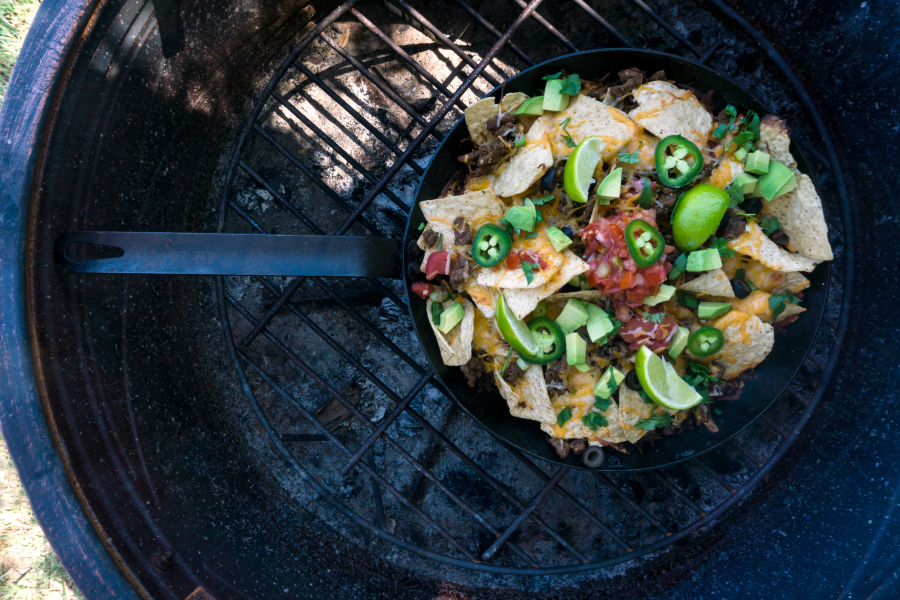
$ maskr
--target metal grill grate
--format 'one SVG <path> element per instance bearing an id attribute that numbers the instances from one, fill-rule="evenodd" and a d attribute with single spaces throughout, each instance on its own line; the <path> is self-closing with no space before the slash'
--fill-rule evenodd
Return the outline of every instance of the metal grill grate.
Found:
<path id="1" fill-rule="evenodd" d="M 815 344 L 828 352 L 808 355 L 801 374 L 768 413 L 722 449 L 679 466 L 635 474 L 615 475 L 555 468 L 549 472 L 519 452 L 477 431 L 490 453 L 474 447 L 458 430 L 477 426 L 460 422 L 455 405 L 447 399 L 439 410 L 417 409 L 413 403 L 427 391 L 442 393 L 441 384 L 416 348 L 387 333 L 355 302 L 361 296 L 384 298 L 408 321 L 406 306 L 395 285 L 376 280 L 358 281 L 351 296 L 337 283 L 317 278 L 297 278 L 287 282 L 257 276 L 254 284 L 271 302 L 254 308 L 242 301 L 226 278 L 218 277 L 217 292 L 227 345 L 245 395 L 275 449 L 320 501 L 371 537 L 426 559 L 494 574 L 541 575 L 584 572 L 654 553 L 704 528 L 742 499 L 767 475 L 798 435 L 817 404 L 834 365 L 847 322 L 847 307 L 842 303 L 851 280 L 852 239 L 843 240 L 843 255 L 830 269 L 829 306 Z M 542 32 L 552 56 L 579 50 L 572 38 L 537 11 L 543 0 L 509 2 L 518 15 L 504 28 L 462 0 L 446 3 L 439 8 L 494 42 L 486 51 L 456 43 L 413 6 L 402 0 L 388 0 L 384 6 L 351 0 L 340 5 L 302 38 L 265 87 L 244 127 L 227 174 L 218 229 L 275 233 L 263 214 L 234 200 L 241 186 L 255 186 L 295 219 L 299 230 L 340 235 L 350 232 L 399 237 L 411 194 L 424 162 L 466 105 L 511 74 L 551 56 L 531 56 L 511 38 L 519 29 Z M 800 141 L 820 163 L 819 181 L 836 199 L 828 221 L 833 232 L 849 231 L 847 194 L 832 143 L 808 94 L 772 46 L 721 0 L 710 0 L 716 9 L 763 51 L 770 65 L 787 79 L 819 138 L 816 144 Z M 298 328 L 321 343 L 391 409 L 371 417 L 361 408 L 333 372 L 324 372 L 307 350 L 298 350 L 283 332 Z M 430 39 L 446 66 L 440 74 L 416 61 L 417 48 L 398 43 L 378 24 L 375 15 L 394 14 Z M 322 202 L 295 203 L 270 164 L 254 167 L 247 147 L 266 144 L 286 165 L 306 177 Z M 325 299 L 358 325 L 351 338 L 379 348 L 383 362 L 364 358 L 356 345 L 307 310 L 303 299 Z M 634 45 L 585 0 L 574 0 L 557 5 L 595 23 L 585 47 Z M 319 66 L 327 63 L 329 72 L 350 73 L 371 83 L 394 107 L 380 114 L 359 102 L 354 106 L 340 79 L 325 77 Z M 699 48 L 641 0 L 630 3 L 657 25 L 679 49 L 705 64 L 724 46 L 720 40 Z M 392 61 L 428 90 L 425 103 L 402 96 L 377 66 Z M 322 177 L 322 167 L 287 145 L 291 136 L 307 137 L 328 151 L 336 178 Z M 318 419 L 316 402 L 337 401 L 358 427 L 357 432 L 336 432 Z M 347 50 L 340 36 L 355 28 L 373 33 L 381 44 L 360 57 Z M 495 502 L 482 502 L 453 482 L 454 471 L 443 466 L 452 462 L 480 483 Z M 395 432 L 403 414 L 422 432 L 409 449 Z M 368 479 L 371 492 L 345 498 L 342 481 Z M 561 525 L 560 513 L 592 530 L 590 534 Z M 306 397 L 296 391 L 298 378 L 321 393 Z M 515 468 L 493 471 L 494 459 Z M 652 502 L 641 501 L 648 488 L 658 497 Z M 716 466 L 724 460 L 735 466 L 724 473 Z M 380 467 L 372 457 L 378 449 L 383 457 Z M 356 181 L 349 193 L 340 182 Z M 284 132 L 272 128 L 275 114 Z M 439 494 L 446 504 L 432 501 Z"/>

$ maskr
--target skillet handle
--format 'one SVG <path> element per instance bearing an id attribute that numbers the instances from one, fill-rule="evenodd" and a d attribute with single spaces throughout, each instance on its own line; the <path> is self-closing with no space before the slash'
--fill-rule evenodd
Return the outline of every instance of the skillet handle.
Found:
<path id="1" fill-rule="evenodd" d="M 150 232 L 105 232 L 77 231 L 64 234 L 58 238 L 54 246 L 54 257 L 58 266 L 71 273 L 107 273 L 200 275 L 263 275 L 398 278 L 401 271 L 400 240 L 374 237 Z M 117 248 L 122 254 L 116 257 L 74 261 L 66 254 L 72 243 Z"/>

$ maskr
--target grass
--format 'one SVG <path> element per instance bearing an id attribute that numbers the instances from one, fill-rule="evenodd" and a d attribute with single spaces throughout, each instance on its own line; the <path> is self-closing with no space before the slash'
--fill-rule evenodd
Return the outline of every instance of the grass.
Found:
<path id="1" fill-rule="evenodd" d="M 50 546 L 36 521 L 4 441 L 0 438 L 0 600 L 53 600 L 82 598 Z M 28 29 L 39 5 L 39 0 L 0 0 L 0 104 L 5 96 L 14 65 Z"/>
<path id="2" fill-rule="evenodd" d="M 74 585 L 55 555 L 35 519 L 4 442 L 0 438 L 0 600 L 38 600 L 80 599 L 81 595 L 75 589 Z"/>
<path id="3" fill-rule="evenodd" d="M 4 97 L 14 65 L 20 50 L 29 26 L 39 5 L 39 0 L 0 0 L 0 103 Z"/>

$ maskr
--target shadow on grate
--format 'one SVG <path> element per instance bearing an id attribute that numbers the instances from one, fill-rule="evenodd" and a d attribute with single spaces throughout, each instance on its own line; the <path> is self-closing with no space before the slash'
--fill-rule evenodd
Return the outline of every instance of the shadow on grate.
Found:
<path id="1" fill-rule="evenodd" d="M 830 309 L 802 375 L 767 414 L 721 450 L 669 468 L 632 474 L 577 471 L 540 464 L 482 431 L 453 405 L 418 348 L 399 284 L 375 280 L 332 281 L 320 278 L 218 278 L 217 291 L 228 349 L 246 396 L 262 428 L 299 483 L 313 493 L 310 511 L 363 546 L 384 544 L 384 556 L 406 565 L 396 548 L 430 561 L 496 574 L 541 575 L 591 571 L 659 551 L 709 525 L 757 485 L 789 447 L 813 411 L 834 364 L 848 318 L 841 299 L 851 274 L 852 245 L 844 239 L 829 291 Z M 797 140 L 819 163 L 831 229 L 839 236 L 849 218 L 843 179 L 822 122 L 806 92 L 768 42 L 719 0 L 711 0 L 711 9 L 724 24 L 699 38 L 665 19 L 669 4 L 656 11 L 641 0 L 602 10 L 599 2 L 507 1 L 474 7 L 463 0 L 415 5 L 399 0 L 379 4 L 352 0 L 341 5 L 302 38 L 266 86 L 244 128 L 229 169 L 218 231 L 400 236 L 419 178 L 438 144 L 466 106 L 521 69 L 561 54 L 594 47 L 652 47 L 686 55 L 741 78 L 735 69 L 744 53 L 761 48 L 770 71 L 790 84 L 795 110 L 817 142 Z"/>

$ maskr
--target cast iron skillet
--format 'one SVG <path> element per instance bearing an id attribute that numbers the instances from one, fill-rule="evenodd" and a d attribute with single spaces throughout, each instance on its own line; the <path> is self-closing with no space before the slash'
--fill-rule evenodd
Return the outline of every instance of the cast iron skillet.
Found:
<path id="1" fill-rule="evenodd" d="M 379 238 L 352 237 L 110 232 L 71 232 L 60 237 L 55 246 L 56 263 L 67 271 L 82 273 L 117 273 L 397 277 L 403 272 L 409 305 L 418 336 L 440 380 L 464 410 L 502 441 L 537 457 L 575 467 L 584 467 L 579 456 L 560 460 L 536 422 L 512 417 L 499 393 L 479 394 L 467 385 L 459 368 L 444 365 L 426 313 L 426 302 L 409 291 L 414 281 L 409 275 L 410 254 L 399 250 L 415 244 L 423 218 L 418 202 L 436 198 L 459 167 L 456 159 L 469 132 L 461 119 L 442 143 L 422 179 L 402 241 Z M 783 333 L 776 334 L 774 349 L 746 383 L 739 401 L 715 403 L 717 434 L 702 427 L 663 437 L 652 446 L 643 446 L 629 455 L 609 450 L 600 471 L 625 471 L 655 468 L 689 459 L 723 443 L 756 420 L 787 387 L 811 347 L 825 304 L 829 267 L 826 263 L 809 274 L 812 286 L 803 293 L 806 312 Z M 763 116 L 771 112 L 734 82 L 704 66 L 676 56 L 641 50 L 593 50 L 560 57 L 523 71 L 505 83 L 505 93 L 520 91 L 534 96 L 543 88 L 542 76 L 562 70 L 580 75 L 584 79 L 595 80 L 633 66 L 650 73 L 664 69 L 668 78 L 703 92 L 713 88 L 716 111 L 731 103 L 740 110 L 752 109 Z M 120 248 L 120 257 L 79 261 L 70 260 L 65 251 L 73 242 Z M 791 149 L 801 172 L 810 172 L 802 153 L 793 143 Z M 490 94 L 499 99 L 499 87 Z"/>

